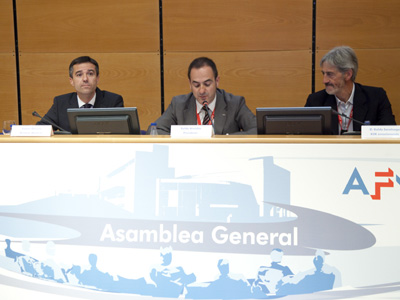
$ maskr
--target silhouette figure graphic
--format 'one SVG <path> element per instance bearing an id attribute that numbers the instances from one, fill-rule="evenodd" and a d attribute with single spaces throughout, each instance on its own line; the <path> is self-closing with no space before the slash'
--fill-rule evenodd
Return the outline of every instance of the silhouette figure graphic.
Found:
<path id="1" fill-rule="evenodd" d="M 265 295 L 270 294 L 275 294 L 278 288 L 278 284 L 284 277 L 288 276 L 292 276 L 293 274 L 289 267 L 282 265 L 281 262 L 284 254 L 282 250 L 278 248 L 274 248 L 270 254 L 271 262 L 271 266 L 260 266 L 258 272 L 256 280 L 253 282 L 252 289 L 253 294 L 260 296 L 261 294 Z"/>
<path id="2" fill-rule="evenodd" d="M 277 293 L 278 295 L 282 295 L 303 294 L 316 292 L 325 290 L 329 290 L 333 288 L 333 284 L 335 279 L 335 275 L 331 273 L 331 274 L 324 273 L 322 270 L 324 262 L 322 256 L 318 256 L 313 259 L 315 270 L 313 274 L 307 275 L 301 280 L 297 284 L 289 283 L 283 284 L 279 289 Z"/>
<path id="3" fill-rule="evenodd" d="M 175 267 L 171 265 L 172 259 L 172 247 L 160 248 L 160 255 L 162 259 L 162 263 L 151 270 L 150 276 L 154 283 L 156 284 L 155 295 L 159 296 L 172 297 L 177 297 L 182 294 L 183 294 L 184 290 L 187 285 L 196 281 L 196 277 L 193 273 L 191 274 L 186 274 L 181 266 Z"/>

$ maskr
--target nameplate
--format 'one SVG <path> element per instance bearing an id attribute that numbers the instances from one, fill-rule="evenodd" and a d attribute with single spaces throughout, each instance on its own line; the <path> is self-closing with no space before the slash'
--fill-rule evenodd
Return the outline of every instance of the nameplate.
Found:
<path id="1" fill-rule="evenodd" d="M 35 136 L 43 137 L 52 136 L 53 134 L 53 130 L 51 125 L 13 125 L 11 131 L 11 136 L 18 136 L 22 137 Z"/>
<path id="2" fill-rule="evenodd" d="M 361 138 L 364 139 L 373 139 L 378 138 L 382 139 L 385 138 L 396 139 L 400 138 L 400 126 L 392 125 L 372 125 L 374 126 L 366 125 L 361 127 Z"/>
<path id="3" fill-rule="evenodd" d="M 171 128 L 171 138 L 211 138 L 213 135 L 213 130 L 212 125 L 172 125 Z"/>

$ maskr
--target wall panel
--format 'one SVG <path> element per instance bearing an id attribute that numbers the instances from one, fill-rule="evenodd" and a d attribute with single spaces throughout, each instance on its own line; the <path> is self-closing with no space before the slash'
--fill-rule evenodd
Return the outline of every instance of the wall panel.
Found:
<path id="1" fill-rule="evenodd" d="M 117 54 L 101 53 L 85 53 L 96 59 L 100 66 L 100 77 L 99 88 L 123 95 L 125 107 L 138 107 L 141 126 L 146 129 L 148 124 L 159 116 L 160 108 L 160 74 L 159 63 L 160 59 L 158 53 L 121 53 Z M 55 96 L 66 93 L 73 92 L 74 88 L 70 85 L 68 75 L 68 66 L 73 59 L 84 54 L 80 53 L 70 53 L 66 54 L 58 53 L 35 53 L 31 54 L 22 54 L 20 58 L 21 70 L 22 119 L 24 124 L 34 124 L 39 120 L 31 115 L 33 110 L 44 116 L 52 104 Z"/>
<path id="2" fill-rule="evenodd" d="M 88 0 L 84 1 L 76 0 L 63 1 L 41 0 L 17 0 L 18 26 L 21 52 L 104 52 L 157 51 L 159 47 L 159 17 L 158 0 Z"/>
<path id="3" fill-rule="evenodd" d="M 400 1 L 396 0 L 360 0 L 356 1 L 340 0 L 325 0 L 317 2 L 317 47 L 320 49 L 329 49 L 335 46 L 342 45 L 348 45 L 354 48 L 371 48 L 375 49 L 394 48 L 400 48 Z"/>
<path id="4" fill-rule="evenodd" d="M 187 76 L 188 66 L 193 59 L 199 56 L 207 56 L 213 59 L 217 66 L 219 74 L 221 78 L 219 87 L 231 93 L 244 96 L 249 107 L 255 114 L 256 107 L 273 106 L 303 106 L 310 91 L 311 81 L 311 56 L 308 50 L 302 51 L 243 52 L 169 53 L 165 54 L 165 96 L 166 108 L 173 96 L 190 92 L 189 82 Z"/>
<path id="5" fill-rule="evenodd" d="M 12 0 L 8 0 L 6 1 L 0 1 L 0 67 L 0 97 L 1 95 L 0 123 L 1 127 L 3 120 L 10 119 L 19 122 L 18 117 L 17 79 L 16 70 L 15 45 L 14 32 L 13 9 Z"/>
<path id="6" fill-rule="evenodd" d="M 312 1 L 308 0 L 221 0 L 217 1 L 213 0 L 194 1 L 180 0 L 163 1 L 164 41 L 164 50 L 169 51 L 243 51 L 266 50 L 302 50 L 311 48 L 312 10 Z"/>
<path id="7" fill-rule="evenodd" d="M 14 53 L 0 53 L 0 95 L 1 97 L 0 101 L 1 105 L 0 114 L 0 126 L 2 126 L 3 120 L 8 120 L 10 119 L 19 122 L 18 117 L 18 110 L 17 87 L 15 57 Z"/>
<path id="8" fill-rule="evenodd" d="M 0 32 L 1 36 L 0 41 L 0 52 L 14 52 L 15 50 L 14 34 L 13 13 L 13 6 L 11 0 L 2 0 L 0 3 Z"/>

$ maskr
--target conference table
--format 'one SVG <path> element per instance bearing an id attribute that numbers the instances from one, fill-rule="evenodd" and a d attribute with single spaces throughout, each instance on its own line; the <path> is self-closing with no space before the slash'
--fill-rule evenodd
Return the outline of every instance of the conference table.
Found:
<path id="1" fill-rule="evenodd" d="M 231 135 L 208 138 L 173 138 L 169 136 L 103 135 L 55 135 L 50 137 L 20 137 L 0 136 L 1 169 L 0 226 L 0 254 L 0 295 L 6 299 L 111 299 L 185 298 L 190 299 L 272 299 L 279 297 L 286 299 L 393 299 L 400 296 L 400 217 L 400 139 L 363 139 L 359 136 L 249 136 Z"/>

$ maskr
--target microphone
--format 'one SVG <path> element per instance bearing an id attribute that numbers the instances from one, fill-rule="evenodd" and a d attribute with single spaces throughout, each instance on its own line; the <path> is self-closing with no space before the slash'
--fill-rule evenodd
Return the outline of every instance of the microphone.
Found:
<path id="1" fill-rule="evenodd" d="M 44 117 L 42 117 L 35 111 L 33 111 L 32 114 L 34 116 L 40 118 L 50 125 L 51 125 L 57 128 L 62 132 L 67 134 L 71 134 L 72 133 L 62 128 L 53 122 L 49 119 Z"/>
<path id="2" fill-rule="evenodd" d="M 210 110 L 208 106 L 208 102 L 205 100 L 202 105 L 206 108 L 206 113 L 207 113 L 210 120 L 211 120 L 211 124 L 214 132 L 215 134 L 214 126 L 214 122 L 210 114 Z"/>
<path id="3" fill-rule="evenodd" d="M 371 125 L 369 121 L 362 122 L 352 118 L 348 116 L 343 113 L 339 113 L 339 112 L 332 108 L 333 109 L 331 109 L 334 114 L 339 116 L 344 117 L 361 125 Z M 356 131 L 350 132 L 347 131 L 343 131 L 339 134 L 348 135 L 360 135 L 361 133 L 360 131 Z"/>
<path id="4" fill-rule="evenodd" d="M 371 125 L 369 121 L 362 122 L 348 116 L 342 113 L 340 113 L 334 109 L 332 107 L 332 112 L 337 115 L 340 116 L 344 117 L 350 120 L 355 122 L 356 123 L 363 125 Z"/>

